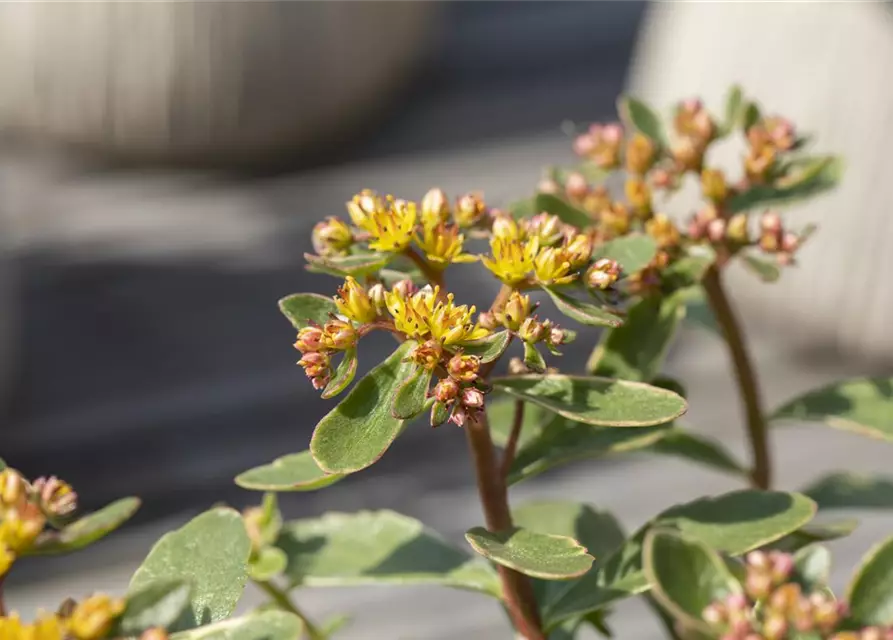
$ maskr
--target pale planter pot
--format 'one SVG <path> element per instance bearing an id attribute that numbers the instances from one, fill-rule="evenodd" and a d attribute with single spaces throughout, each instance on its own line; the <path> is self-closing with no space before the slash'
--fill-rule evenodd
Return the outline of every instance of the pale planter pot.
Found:
<path id="1" fill-rule="evenodd" d="M 710 108 L 721 112 L 727 87 L 737 82 L 770 112 L 788 116 L 803 130 L 815 134 L 814 153 L 839 153 L 848 165 L 841 187 L 783 215 L 795 230 L 815 221 L 820 226 L 799 255 L 800 266 L 784 270 L 780 281 L 769 286 L 738 270 L 730 274 L 736 301 L 755 325 L 777 332 L 780 342 L 795 346 L 820 345 L 840 349 L 854 355 L 893 358 L 893 288 L 888 283 L 893 270 L 893 218 L 890 214 L 893 184 L 888 178 L 893 98 L 886 61 L 893 56 L 893 15 L 887 3 L 657 3 L 651 8 L 640 36 L 628 91 L 664 110 L 681 97 L 702 96 Z M 739 174 L 739 150 L 727 147 L 710 159 Z M 674 205 L 674 212 L 682 217 L 693 211 L 694 197 Z"/>
<path id="2" fill-rule="evenodd" d="M 388 103 L 416 65 L 438 9 L 436 2 L 120 2 L 107 0 L 87 3 L 0 3 L 0 129 L 32 140 L 78 146 L 125 158 L 237 162 L 314 149 L 325 143 L 336 143 Z"/>

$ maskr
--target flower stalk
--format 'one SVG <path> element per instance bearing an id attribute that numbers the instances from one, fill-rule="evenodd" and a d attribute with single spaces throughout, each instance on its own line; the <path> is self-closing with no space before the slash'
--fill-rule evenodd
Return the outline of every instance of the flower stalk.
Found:
<path id="1" fill-rule="evenodd" d="M 754 487 L 761 489 L 769 489 L 771 485 L 771 463 L 767 432 L 767 425 L 764 417 L 757 378 L 746 344 L 742 329 L 724 289 L 719 270 L 714 266 L 707 271 L 703 281 L 709 304 L 717 320 L 728 348 L 736 378 L 739 393 L 745 414 L 748 437 L 752 453 L 753 465 L 751 472 L 751 481 Z"/>

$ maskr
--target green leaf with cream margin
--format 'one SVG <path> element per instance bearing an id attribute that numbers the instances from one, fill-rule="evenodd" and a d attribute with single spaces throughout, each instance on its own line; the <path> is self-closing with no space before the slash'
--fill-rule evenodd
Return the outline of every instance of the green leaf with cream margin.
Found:
<path id="1" fill-rule="evenodd" d="M 841 381 L 807 393 L 783 405 L 770 416 L 770 420 L 774 423 L 794 421 L 819 422 L 832 427 L 887 441 L 893 441 L 893 377 L 878 377 L 876 378 L 859 378 Z"/>
<path id="2" fill-rule="evenodd" d="M 415 342 L 405 341 L 386 359 L 374 368 L 353 387 L 346 397 L 317 424 L 310 443 L 310 450 L 315 461 L 324 472 L 345 474 L 356 472 L 371 465 L 381 457 L 402 430 L 405 422 L 392 415 L 392 401 L 403 383 L 411 377 L 417 368 L 416 363 L 403 361 Z"/>
<path id="3" fill-rule="evenodd" d="M 328 474 L 320 469 L 309 450 L 298 453 L 283 456 L 266 465 L 259 466 L 244 472 L 237 476 L 235 481 L 238 486 L 249 490 L 282 492 L 291 491 L 311 491 L 327 487 L 343 478 L 344 474 Z"/>
<path id="4" fill-rule="evenodd" d="M 648 265 L 654 258 L 658 250 L 658 246 L 656 242 L 651 236 L 640 233 L 632 233 L 628 235 L 613 239 L 595 248 L 593 254 L 593 261 L 604 258 L 616 261 L 621 266 L 623 276 L 628 276 L 639 271 Z"/>
<path id="5" fill-rule="evenodd" d="M 376 273 L 388 264 L 394 258 L 394 254 L 388 253 L 371 253 L 355 254 L 344 256 L 321 256 L 305 253 L 304 256 L 308 263 L 306 267 L 308 271 L 342 277 L 350 275 L 357 278 Z"/>
<path id="6" fill-rule="evenodd" d="M 650 381 L 660 373 L 666 353 L 686 312 L 684 301 L 678 296 L 656 298 L 651 297 L 643 299 L 631 307 L 623 325 L 605 332 L 592 354 L 586 368 L 594 375 L 636 381 Z"/>
<path id="7" fill-rule="evenodd" d="M 308 325 L 311 321 L 321 325 L 328 321 L 330 314 L 337 314 L 337 308 L 332 298 L 310 293 L 301 293 L 288 296 L 280 300 L 278 304 L 280 310 L 295 328 L 299 330 Z"/>
<path id="8" fill-rule="evenodd" d="M 844 170 L 844 163 L 840 158 L 833 156 L 804 158 L 797 163 L 796 169 L 773 185 L 759 185 L 728 198 L 727 207 L 729 215 L 739 212 L 770 207 L 776 208 L 796 204 L 804 200 L 828 191 L 836 187 L 842 178 Z"/>
<path id="9" fill-rule="evenodd" d="M 292 585 L 323 586 L 397 585 L 439 585 L 475 591 L 498 597 L 501 593 L 500 580 L 491 566 L 449 545 L 414 519 L 388 510 L 351 513 L 328 513 L 318 518 L 296 520 L 285 523 L 276 545 L 285 552 L 288 558 L 286 573 Z"/>
<path id="10" fill-rule="evenodd" d="M 535 199 L 536 213 L 545 212 L 558 217 L 564 223 L 582 229 L 590 226 L 593 222 L 589 215 L 553 194 L 545 193 L 539 193 Z"/>
<path id="11" fill-rule="evenodd" d="M 39 536 L 33 545 L 23 555 L 53 555 L 67 553 L 81 549 L 101 539 L 130 519 L 140 506 L 140 499 L 133 497 L 118 500 L 97 511 L 84 516 L 72 523 L 65 526 L 59 531 L 52 531 L 48 530 Z"/>
<path id="12" fill-rule="evenodd" d="M 566 580 L 581 576 L 589 570 L 594 559 L 583 546 L 571 537 L 547 534 L 516 527 L 506 531 L 491 532 L 481 527 L 475 527 L 467 532 L 465 536 L 471 546 L 480 554 L 493 562 L 512 569 L 531 577 L 549 580 Z"/>
<path id="13" fill-rule="evenodd" d="M 560 312 L 566 316 L 582 324 L 592 326 L 617 327 L 624 323 L 621 318 L 596 305 L 573 298 L 554 286 L 543 286 L 543 290 L 548 294 Z"/>
<path id="14" fill-rule="evenodd" d="M 107 635 L 112 638 L 137 636 L 146 630 L 154 627 L 167 628 L 175 623 L 190 602 L 192 587 L 190 582 L 185 580 L 161 580 L 149 583 L 138 591 L 128 596 L 124 612 L 116 621 L 112 632 Z"/>
<path id="15" fill-rule="evenodd" d="M 464 354 L 478 356 L 482 363 L 489 363 L 499 358 L 505 351 L 511 339 L 511 334 L 506 331 L 500 331 L 478 340 L 459 344 L 457 349 L 461 349 Z"/>
<path id="16" fill-rule="evenodd" d="M 644 571 L 654 597 L 672 616 L 686 627 L 709 633 L 711 629 L 702 619 L 702 611 L 713 602 L 723 600 L 732 594 L 742 592 L 741 586 L 729 570 L 721 556 L 699 539 L 671 529 L 654 528 L 646 534 L 642 552 Z"/>
<path id="17" fill-rule="evenodd" d="M 846 600 L 849 604 L 850 619 L 861 626 L 885 626 L 893 624 L 893 536 L 877 545 L 866 555 L 848 587 Z"/>
<path id="18" fill-rule="evenodd" d="M 136 594 L 150 584 L 160 580 L 184 580 L 193 584 L 189 605 L 169 631 L 185 630 L 224 620 L 232 614 L 243 592 L 247 579 L 247 567 L 251 549 L 251 544 L 241 515 L 231 508 L 215 508 L 201 514 L 182 527 L 166 534 L 158 540 L 131 579 L 128 594 Z"/>
<path id="19" fill-rule="evenodd" d="M 170 640 L 298 640 L 303 636 L 304 626 L 301 620 L 294 614 L 282 611 L 270 610 L 251 614 L 246 616 L 227 620 L 195 629 L 172 634 Z"/>
<path id="20" fill-rule="evenodd" d="M 685 412 L 686 406 L 685 400 L 673 392 L 642 383 L 595 377 L 556 375 L 527 375 L 492 379 L 494 387 L 524 401 L 529 402 L 574 421 L 596 426 L 615 427 L 641 427 L 657 425 L 671 421 Z"/>
<path id="21" fill-rule="evenodd" d="M 820 510 L 855 509 L 893 509 L 893 478 L 862 474 L 838 472 L 830 474 L 821 478 L 801 491 L 816 502 Z"/>
<path id="22" fill-rule="evenodd" d="M 670 528 L 699 539 L 719 552 L 735 556 L 768 544 L 798 529 L 811 520 L 816 510 L 815 503 L 801 494 L 765 491 L 743 490 L 678 505 L 667 510 L 641 528 L 608 558 L 604 559 L 595 569 L 546 604 L 543 615 L 550 630 L 564 621 L 602 608 L 621 599 L 647 591 L 649 587 L 642 564 L 642 546 L 646 533 L 653 528 Z"/>
<path id="23" fill-rule="evenodd" d="M 630 96 L 623 96 L 617 101 L 618 112 L 625 124 L 637 130 L 653 141 L 658 147 L 669 148 L 669 142 L 663 125 L 658 115 L 644 102 Z"/>

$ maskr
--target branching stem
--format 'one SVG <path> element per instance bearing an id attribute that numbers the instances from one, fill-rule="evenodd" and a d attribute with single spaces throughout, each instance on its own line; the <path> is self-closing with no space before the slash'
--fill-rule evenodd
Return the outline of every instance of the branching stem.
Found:
<path id="1" fill-rule="evenodd" d="M 505 531 L 511 529 L 513 525 L 508 503 L 506 485 L 498 467 L 487 419 L 485 413 L 480 413 L 466 423 L 465 428 L 476 473 L 478 489 L 487 528 L 491 532 Z M 516 630 L 527 640 L 546 640 L 531 582 L 522 574 L 506 567 L 497 566 L 503 587 L 503 599 Z"/>
<path id="2" fill-rule="evenodd" d="M 285 591 L 281 589 L 271 582 L 265 581 L 255 581 L 255 584 L 268 595 L 281 609 L 297 616 L 302 622 L 307 635 L 310 640 L 325 640 L 325 634 L 294 604 Z"/>
<path id="3" fill-rule="evenodd" d="M 741 400 L 745 413 L 748 436 L 752 452 L 753 464 L 751 480 L 754 487 L 766 490 L 771 487 L 771 464 L 767 433 L 767 427 L 761 404 L 760 393 L 756 376 L 746 345 L 742 329 L 724 289 L 719 270 L 714 266 L 709 269 L 704 278 L 703 283 L 710 306 L 721 329 L 731 357 Z"/>

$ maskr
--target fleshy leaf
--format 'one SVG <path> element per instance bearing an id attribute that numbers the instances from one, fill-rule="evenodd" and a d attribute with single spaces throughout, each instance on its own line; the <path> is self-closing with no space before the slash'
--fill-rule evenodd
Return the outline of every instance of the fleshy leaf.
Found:
<path id="1" fill-rule="evenodd" d="M 116 630 L 108 637 L 136 636 L 153 627 L 167 628 L 175 623 L 190 602 L 192 587 L 190 582 L 183 580 L 161 580 L 146 584 L 142 589 L 128 596 L 124 612 L 118 620 Z"/>
<path id="2" fill-rule="evenodd" d="M 547 292 L 561 313 L 585 325 L 595 326 L 618 327 L 624 321 L 619 317 L 593 304 L 576 299 L 570 296 L 554 287 L 543 286 L 543 290 Z"/>
<path id="3" fill-rule="evenodd" d="M 685 307 L 681 299 L 672 296 L 644 298 L 630 308 L 623 325 L 604 333 L 589 362 L 588 369 L 593 375 L 638 381 L 651 381 L 660 371 L 666 354 L 685 312 Z"/>
<path id="4" fill-rule="evenodd" d="M 633 97 L 623 96 L 618 101 L 618 110 L 624 122 L 649 138 L 660 147 L 668 148 L 668 140 L 663 126 L 658 116 L 643 102 Z"/>
<path id="5" fill-rule="evenodd" d="M 531 217 L 539 213 L 536 206 L 536 196 L 533 197 L 521 199 L 508 204 L 506 208 L 513 218 L 518 219 Z"/>
<path id="6" fill-rule="evenodd" d="M 827 547 L 817 544 L 812 544 L 798 550 L 794 555 L 794 567 L 793 580 L 802 586 L 806 594 L 827 586 L 831 567 L 831 554 Z"/>
<path id="7" fill-rule="evenodd" d="M 565 185 L 571 175 L 577 174 L 582 175 L 587 182 L 592 183 L 600 183 L 607 179 L 610 173 L 593 162 L 589 161 L 585 161 L 576 165 L 564 167 L 565 166 L 553 166 L 545 168 L 547 175 L 556 181 L 560 185 Z"/>
<path id="8" fill-rule="evenodd" d="M 675 292 L 700 284 L 709 268 L 716 260 L 715 251 L 711 248 L 700 245 L 688 248 L 688 254 L 681 257 L 674 261 L 661 272 L 661 278 L 664 289 Z"/>
<path id="9" fill-rule="evenodd" d="M 648 265 L 654 258 L 658 249 L 657 243 L 651 236 L 640 233 L 632 233 L 627 235 L 611 240 L 595 248 L 593 256 L 594 260 L 605 258 L 616 261 L 622 269 L 622 273 L 627 276 L 639 271 Z"/>
<path id="10" fill-rule="evenodd" d="M 303 632 L 303 624 L 299 618 L 291 613 L 275 610 L 267 610 L 242 617 L 230 619 L 187 631 L 175 633 L 170 636 L 171 640 L 299 640 Z"/>
<path id="11" fill-rule="evenodd" d="M 506 349 L 511 339 L 511 335 L 506 331 L 500 331 L 481 339 L 460 344 L 459 346 L 465 354 L 478 356 L 482 363 L 489 363 L 499 358 Z"/>
<path id="12" fill-rule="evenodd" d="M 805 394 L 787 403 L 773 413 L 770 419 L 774 422 L 787 421 L 798 421 L 821 422 L 833 427 L 893 442 L 893 378 L 886 377 L 859 378 L 842 381 Z"/>
<path id="13" fill-rule="evenodd" d="M 516 527 L 508 531 L 492 532 L 477 526 L 466 533 L 466 538 L 471 546 L 481 555 L 496 563 L 510 568 L 532 577 L 550 580 L 563 580 L 577 577 L 587 572 L 591 566 L 594 559 L 581 544 L 572 538 L 563 536 L 544 534 Z"/>
<path id="14" fill-rule="evenodd" d="M 558 217 L 561 221 L 565 223 L 581 229 L 588 227 L 592 225 L 592 219 L 583 211 L 577 208 L 553 194 L 545 193 L 541 193 L 536 196 L 535 203 L 536 213 L 545 212 Z"/>
<path id="15" fill-rule="evenodd" d="M 321 395 L 322 399 L 329 399 L 339 394 L 347 388 L 353 380 L 357 370 L 358 362 L 356 354 L 356 349 L 352 348 L 344 352 L 342 359 L 330 381 L 326 386 Z"/>
<path id="16" fill-rule="evenodd" d="M 701 464 L 722 472 L 729 473 L 733 475 L 747 477 L 749 471 L 744 467 L 719 443 L 705 436 L 678 427 L 674 427 L 663 432 L 660 438 L 645 450 L 664 455 L 670 455 Z"/>
<path id="17" fill-rule="evenodd" d="M 350 276 L 360 277 L 376 273 L 390 262 L 394 255 L 386 253 L 365 253 L 343 256 L 320 256 L 309 254 L 303 255 L 308 262 L 307 271 L 323 273 L 340 277 Z"/>
<path id="18" fill-rule="evenodd" d="M 553 416 L 552 420 L 542 431 L 539 436 L 535 436 L 521 446 L 515 457 L 507 480 L 509 484 L 514 484 L 534 477 L 557 466 L 577 461 L 645 448 L 659 440 L 667 428 L 663 426 L 644 427 L 633 429 L 621 429 L 610 427 L 594 427 L 590 425 L 572 422 L 560 416 Z"/>
<path id="19" fill-rule="evenodd" d="M 534 532 L 569 537 L 574 539 L 587 548 L 588 553 L 597 559 L 607 557 L 624 543 L 625 535 L 622 527 L 613 515 L 605 511 L 599 511 L 588 505 L 574 502 L 556 500 L 554 501 L 534 501 L 525 503 L 512 511 L 514 523 L 518 526 Z M 567 588 L 567 581 L 534 580 L 534 589 L 537 595 L 537 601 L 541 603 L 548 602 L 557 593 Z"/>
<path id="20" fill-rule="evenodd" d="M 712 311 L 707 302 L 702 287 L 698 286 L 692 286 L 676 292 L 674 295 L 680 297 L 686 305 L 686 312 L 685 319 L 686 323 L 708 331 L 718 336 L 722 335 L 721 330 Z"/>
<path id="21" fill-rule="evenodd" d="M 426 530 L 418 520 L 390 511 L 362 511 L 351 514 L 330 512 L 320 517 L 286 522 L 277 544 L 288 556 L 289 562 L 286 572 L 293 585 L 324 586 L 349 586 L 383 584 L 400 585 L 433 584 L 475 591 L 498 597 L 501 593 L 500 581 L 492 567 L 447 544 L 434 534 Z"/>
<path id="22" fill-rule="evenodd" d="M 427 393 L 432 377 L 433 371 L 419 366 L 417 371 L 399 387 L 393 401 L 392 415 L 401 420 L 407 420 L 415 417 L 424 411 L 427 398 Z"/>
<path id="23" fill-rule="evenodd" d="M 842 179 L 844 165 L 841 159 L 833 156 L 813 157 L 799 163 L 796 171 L 780 180 L 774 185 L 757 185 L 729 198 L 727 205 L 728 213 L 732 214 L 745 211 L 770 207 L 776 208 L 793 204 L 833 189 Z"/>
<path id="24" fill-rule="evenodd" d="M 2 471 L 6 469 L 7 467 L 7 465 L 5 461 L 1 458 L 0 459 L 0 471 Z"/>
<path id="25" fill-rule="evenodd" d="M 300 329 L 308 325 L 310 321 L 321 325 L 328 321 L 330 314 L 337 314 L 337 308 L 332 298 L 312 293 L 301 293 L 288 296 L 280 300 L 278 304 L 280 310 L 296 329 Z"/>
<path id="26" fill-rule="evenodd" d="M 118 500 L 65 526 L 61 531 L 48 531 L 40 535 L 32 546 L 26 551 L 24 555 L 52 555 L 66 553 L 81 549 L 99 540 L 119 527 L 125 522 L 130 519 L 140 506 L 140 499 L 133 497 Z"/>
<path id="27" fill-rule="evenodd" d="M 549 628 L 553 628 L 564 620 L 601 608 L 620 599 L 646 591 L 649 585 L 643 570 L 641 553 L 644 537 L 651 528 L 673 528 L 698 539 L 719 552 L 735 556 L 768 544 L 803 526 L 812 518 L 815 512 L 815 503 L 800 494 L 765 491 L 746 490 L 729 493 L 715 498 L 706 498 L 673 507 L 658 516 L 626 541 L 622 547 L 601 562 L 598 567 L 546 605 L 544 614 Z"/>
<path id="28" fill-rule="evenodd" d="M 535 372 L 540 373 L 544 372 L 546 368 L 546 363 L 544 358 L 535 345 L 525 342 L 524 343 L 524 364 L 530 369 Z"/>
<path id="29" fill-rule="evenodd" d="M 858 527 L 859 521 L 854 518 L 827 520 L 823 520 L 820 513 L 816 519 L 784 537 L 770 544 L 767 547 L 791 553 L 817 542 L 825 542 L 848 536 Z"/>
<path id="30" fill-rule="evenodd" d="M 492 380 L 494 387 L 516 397 L 535 404 L 572 420 L 596 426 L 617 427 L 641 427 L 662 424 L 673 420 L 687 410 L 684 399 L 672 392 L 642 383 L 594 377 L 549 374 L 517 376 Z"/>
<path id="31" fill-rule="evenodd" d="M 326 487 L 343 478 L 342 474 L 327 474 L 318 467 L 309 450 L 298 453 L 290 454 L 279 458 L 268 464 L 253 468 L 237 476 L 235 480 L 236 484 L 245 489 L 263 491 L 310 491 Z"/>
<path id="32" fill-rule="evenodd" d="M 250 560 L 248 568 L 249 577 L 254 581 L 265 582 L 271 580 L 285 571 L 288 563 L 288 559 L 285 553 L 280 549 L 276 547 L 264 547 Z"/>
<path id="33" fill-rule="evenodd" d="M 251 549 L 251 544 L 240 513 L 228 508 L 215 508 L 201 514 L 179 529 L 168 533 L 158 540 L 131 579 L 128 594 L 135 594 L 158 580 L 187 580 L 193 585 L 189 605 L 175 623 L 168 627 L 169 631 L 185 630 L 224 620 L 230 616 L 243 592 L 247 579 L 247 565 Z"/>
<path id="34" fill-rule="evenodd" d="M 409 340 L 398 347 L 393 354 L 373 369 L 355 385 L 341 403 L 320 420 L 311 439 L 310 448 L 314 459 L 321 469 L 329 473 L 352 473 L 368 467 L 379 459 L 399 434 L 404 423 L 391 414 L 391 401 L 402 383 L 412 375 L 417 365 L 403 360 L 414 344 Z"/>
<path id="35" fill-rule="evenodd" d="M 442 402 L 434 402 L 431 407 L 430 420 L 430 424 L 432 427 L 436 427 L 442 424 L 448 420 L 450 416 L 450 408 Z"/>
<path id="36" fill-rule="evenodd" d="M 851 620 L 862 626 L 885 625 L 893 624 L 893 536 L 876 546 L 866 555 L 848 587 L 846 599 L 849 603 Z"/>
<path id="37" fill-rule="evenodd" d="M 820 510 L 841 509 L 893 509 L 893 479 L 862 474 L 848 473 L 834 473 L 820 479 L 801 491 L 816 502 Z"/>
<path id="38" fill-rule="evenodd" d="M 744 114 L 742 120 L 742 128 L 745 133 L 761 119 L 761 112 L 759 106 L 754 102 L 747 102 L 744 110 Z"/>
<path id="39" fill-rule="evenodd" d="M 742 263 L 750 272 L 754 274 L 764 282 L 769 283 L 777 282 L 781 275 L 781 271 L 777 263 L 773 260 L 750 254 L 741 254 Z"/>
<path id="40" fill-rule="evenodd" d="M 685 626 L 707 632 L 711 629 L 702 619 L 701 614 L 709 604 L 741 591 L 741 586 L 727 568 L 722 558 L 712 549 L 696 538 L 669 529 L 653 529 L 645 537 L 643 549 L 643 562 L 645 574 L 656 599 L 674 618 L 683 622 Z"/>

